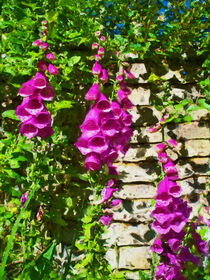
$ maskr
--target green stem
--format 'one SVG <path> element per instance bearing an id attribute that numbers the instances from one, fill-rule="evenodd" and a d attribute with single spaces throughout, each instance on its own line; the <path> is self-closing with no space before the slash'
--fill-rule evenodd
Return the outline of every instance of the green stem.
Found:
<path id="1" fill-rule="evenodd" d="M 0 270 L 0 279 L 3 279 L 3 277 L 5 273 L 5 268 L 9 254 L 10 251 L 12 247 L 14 238 L 19 226 L 20 222 L 27 207 L 30 201 L 34 195 L 36 191 L 40 185 L 37 183 L 33 183 L 32 185 L 32 189 L 28 197 L 28 198 L 20 212 L 16 220 L 12 229 L 11 234 L 8 241 L 4 254 L 3 259 Z"/>
<path id="2" fill-rule="evenodd" d="M 73 252 L 74 249 L 77 236 L 78 233 L 80 228 L 81 220 L 82 215 L 85 201 L 86 199 L 86 195 L 84 195 L 82 201 L 80 210 L 79 215 L 78 223 L 77 224 L 76 229 L 73 236 L 72 244 L 71 248 L 67 262 L 65 266 L 65 269 L 62 279 L 66 279 L 67 278 L 63 278 L 66 277 L 68 272 L 68 268 L 71 263 L 71 260 Z"/>
<path id="3" fill-rule="evenodd" d="M 165 132 L 164 134 L 165 130 L 164 132 L 164 126 L 162 126 L 162 141 L 165 142 Z"/>

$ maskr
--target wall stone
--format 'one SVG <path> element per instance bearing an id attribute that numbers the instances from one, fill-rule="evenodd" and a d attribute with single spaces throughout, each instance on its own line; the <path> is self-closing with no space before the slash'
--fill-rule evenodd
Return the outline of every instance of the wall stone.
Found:
<path id="1" fill-rule="evenodd" d="M 151 259 L 151 252 L 148 247 L 144 246 L 140 247 L 123 247 L 119 249 L 119 269 L 127 269 L 131 270 L 142 269 L 148 269 L 150 268 L 150 264 L 149 260 Z"/>

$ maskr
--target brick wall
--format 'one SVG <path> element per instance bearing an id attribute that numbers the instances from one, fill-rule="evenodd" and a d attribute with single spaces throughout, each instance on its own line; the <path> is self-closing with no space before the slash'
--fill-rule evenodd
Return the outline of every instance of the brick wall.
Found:
<path id="1" fill-rule="evenodd" d="M 134 134 L 131 140 L 131 147 L 125 156 L 121 155 L 116 163 L 121 179 L 123 183 L 122 187 L 114 196 L 123 200 L 123 204 L 115 208 L 114 213 L 114 221 L 110 226 L 108 232 L 102 237 L 106 239 L 107 253 L 107 258 L 113 269 L 125 270 L 127 279 L 139 279 L 138 269 L 145 270 L 150 269 L 151 253 L 149 249 L 155 234 L 151 227 L 152 218 L 149 216 L 152 210 L 151 203 L 151 199 L 156 195 L 156 187 L 152 181 L 158 177 L 157 160 L 157 155 L 153 148 L 158 143 L 162 142 L 162 136 L 161 131 L 151 134 L 147 133 L 147 128 L 161 118 L 161 113 L 151 106 L 152 94 L 151 83 L 147 82 L 148 74 L 146 65 L 142 63 L 133 63 L 130 71 L 136 76 L 136 83 L 131 85 L 132 91 L 130 98 L 135 106 L 130 112 L 133 116 L 133 122 Z M 182 123 L 176 124 L 170 123 L 165 130 L 165 135 L 175 137 L 182 147 L 179 152 L 171 151 L 169 155 L 175 162 L 179 172 L 180 179 L 178 182 L 181 186 L 183 190 L 182 195 L 189 203 L 194 208 L 190 218 L 196 215 L 200 204 L 200 191 L 204 188 L 207 181 L 207 176 L 210 148 L 209 135 L 208 110 L 202 109 L 191 113 L 193 120 L 190 124 Z M 167 72 L 162 76 L 170 82 L 171 89 L 170 94 L 180 99 L 190 95 L 196 96 L 197 93 L 195 84 L 185 82 L 180 72 L 167 69 Z M 205 216 L 207 213 L 201 213 Z"/>

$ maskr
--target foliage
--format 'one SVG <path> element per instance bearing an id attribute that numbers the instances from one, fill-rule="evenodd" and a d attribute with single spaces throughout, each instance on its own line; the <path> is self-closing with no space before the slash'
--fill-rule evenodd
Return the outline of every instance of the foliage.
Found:
<path id="1" fill-rule="evenodd" d="M 170 112 L 170 118 L 167 122 L 191 121 L 190 113 L 200 108 L 209 109 L 208 99 L 209 80 L 208 76 L 209 60 L 207 56 L 209 45 L 207 33 L 207 1 L 191 1 L 189 10 L 185 6 L 185 1 L 171 0 L 168 6 L 164 6 L 163 1 L 135 1 L 119 0 L 113 1 L 77 0 L 39 0 L 27 1 L 3 0 L 0 8 L 1 46 L 0 81 L 0 117 L 1 123 L 0 136 L 0 243 L 1 247 L 0 258 L 7 260 L 4 279 L 77 279 L 124 279 L 123 271 L 112 273 L 104 258 L 105 250 L 101 236 L 103 229 L 97 221 L 101 212 L 101 207 L 90 203 L 89 196 L 97 197 L 108 179 L 105 169 L 97 175 L 84 173 L 83 163 L 84 159 L 80 156 L 73 144 L 80 133 L 78 127 L 83 121 L 87 109 L 82 96 L 93 81 L 90 69 L 93 62 L 92 53 L 89 49 L 94 40 L 94 34 L 99 28 L 103 34 L 107 35 L 105 65 L 112 71 L 119 62 L 114 56 L 110 59 L 113 50 L 119 50 L 121 63 L 125 58 L 125 54 L 131 52 L 137 55 L 136 62 L 144 61 L 150 67 L 148 78 L 154 89 L 152 101 L 154 106 L 163 113 Z M 18 134 L 19 126 L 14 110 L 22 99 L 16 94 L 21 85 L 35 74 L 35 66 L 41 55 L 31 44 L 39 37 L 41 21 L 47 19 L 49 27 L 48 38 L 52 51 L 56 56 L 56 62 L 59 67 L 60 74 L 49 79 L 55 90 L 55 99 L 47 107 L 53 117 L 55 134 L 45 140 L 28 140 Z M 167 71 L 165 64 L 176 65 L 177 69 L 182 69 L 181 76 L 186 83 L 196 84 L 200 96 L 187 96 L 182 100 L 176 97 L 169 99 L 172 83 L 162 77 Z M 19 198 L 27 191 L 33 195 L 21 210 Z M 33 194 L 35 182 L 38 182 L 39 189 Z M 141 280 L 149 277 L 140 272 Z M 195 68 L 189 69 L 189 60 Z M 127 58 L 128 62 L 133 62 L 133 58 Z M 196 275 L 204 273 L 196 271 Z"/>

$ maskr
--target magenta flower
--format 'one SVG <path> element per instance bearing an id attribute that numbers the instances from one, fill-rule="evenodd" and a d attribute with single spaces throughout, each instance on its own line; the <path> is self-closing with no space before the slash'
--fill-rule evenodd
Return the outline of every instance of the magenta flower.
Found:
<path id="1" fill-rule="evenodd" d="M 187 246 L 183 246 L 185 247 L 182 247 L 180 253 L 179 252 L 178 258 L 182 261 L 187 261 L 191 262 L 196 266 L 198 266 L 200 262 L 200 258 L 196 256 L 193 256 L 190 252 Z"/>
<path id="2" fill-rule="evenodd" d="M 50 52 L 51 53 L 46 54 L 46 58 L 51 61 L 54 61 L 55 59 L 55 55 L 54 54 Z"/>
<path id="3" fill-rule="evenodd" d="M 24 107 L 27 112 L 32 115 L 36 115 L 37 113 L 41 112 L 44 107 L 43 103 L 42 102 L 40 97 L 35 97 L 33 98 L 29 98 L 25 99 L 23 103 L 24 103 Z"/>
<path id="4" fill-rule="evenodd" d="M 101 34 L 100 30 L 99 32 L 98 30 L 95 34 L 96 37 L 99 37 Z"/>
<path id="5" fill-rule="evenodd" d="M 15 112 L 19 119 L 23 122 L 20 129 L 20 133 L 24 135 L 29 139 L 37 135 L 42 138 L 52 135 L 54 132 L 51 126 L 52 121 L 50 115 L 47 110 L 43 103 L 43 100 L 52 100 L 53 96 L 53 88 L 49 85 L 46 77 L 44 72 L 52 66 L 47 64 L 43 58 L 37 63 L 38 71 L 34 77 L 30 80 L 23 84 L 20 90 L 19 89 L 19 94 L 25 98 L 21 104 L 17 108 Z M 40 39 L 35 41 L 32 45 L 38 46 L 46 51 L 48 48 L 48 44 Z M 51 53 L 50 53 L 46 55 L 47 58 L 52 60 L 56 57 Z M 44 26 L 43 29 L 47 31 L 47 26 Z"/>
<path id="6" fill-rule="evenodd" d="M 38 128 L 34 125 L 31 123 L 30 124 L 30 119 L 28 122 L 24 122 L 21 126 L 20 129 L 20 133 L 24 135 L 25 137 L 26 135 L 26 138 L 30 139 L 37 135 L 38 131 Z"/>
<path id="7" fill-rule="evenodd" d="M 182 190 L 180 186 L 178 186 L 176 182 L 170 181 L 169 192 L 170 195 L 174 197 L 180 197 L 181 193 Z"/>
<path id="8" fill-rule="evenodd" d="M 92 49 L 98 49 L 99 47 L 98 43 L 93 43 L 92 45 Z"/>
<path id="9" fill-rule="evenodd" d="M 119 174 L 117 170 L 117 167 L 112 165 L 113 164 L 109 164 L 107 165 L 109 172 L 110 175 L 114 175 L 118 176 Z"/>
<path id="10" fill-rule="evenodd" d="M 48 111 L 44 111 L 37 113 L 33 119 L 33 123 L 37 128 L 41 129 L 45 127 L 50 125 L 51 123 L 51 119 L 50 115 Z"/>
<path id="11" fill-rule="evenodd" d="M 177 273 L 177 269 L 176 267 L 167 265 L 163 263 L 161 263 L 157 266 L 156 270 L 156 274 L 155 279 L 160 280 L 171 280 L 176 279 L 174 278 Z"/>
<path id="12" fill-rule="evenodd" d="M 165 206 L 167 206 L 172 200 L 172 198 L 169 193 L 170 183 L 170 181 L 169 181 L 167 176 L 165 176 L 163 180 L 158 184 L 158 188 L 157 193 L 155 200 L 158 204 Z"/>
<path id="13" fill-rule="evenodd" d="M 167 163 L 169 159 L 166 153 L 162 152 L 163 153 L 159 153 L 158 156 L 158 160 L 162 163 L 166 164 Z"/>
<path id="14" fill-rule="evenodd" d="M 33 87 L 40 89 L 44 88 L 45 86 L 46 88 L 47 80 L 46 82 L 46 77 L 42 74 L 39 72 L 37 72 L 34 78 L 31 80 L 32 82 Z"/>
<path id="15" fill-rule="evenodd" d="M 136 77 L 130 72 L 129 71 L 125 71 L 125 76 L 126 74 L 127 79 L 136 79 Z"/>
<path id="16" fill-rule="evenodd" d="M 122 75 L 117 75 L 116 80 L 116 81 L 121 82 L 123 81 L 123 76 Z"/>
<path id="17" fill-rule="evenodd" d="M 57 75 L 59 72 L 57 68 L 52 64 L 49 64 L 48 67 L 48 71 L 50 75 Z"/>
<path id="18" fill-rule="evenodd" d="M 44 100 L 49 101 L 53 99 L 53 95 L 54 95 L 53 91 L 53 87 L 49 85 L 48 84 L 45 88 L 41 89 L 40 93 L 39 91 L 39 96 Z"/>
<path id="19" fill-rule="evenodd" d="M 101 199 L 94 204 L 101 204 L 109 200 L 114 192 L 118 190 L 118 188 L 113 188 L 113 189 L 109 186 L 107 185 L 106 187 L 102 189 L 101 194 Z"/>
<path id="20" fill-rule="evenodd" d="M 146 130 L 150 133 L 153 133 L 157 131 L 157 129 L 153 126 L 150 127 Z"/>
<path id="21" fill-rule="evenodd" d="M 104 152 L 108 149 L 108 145 L 106 140 L 104 136 L 102 136 L 99 134 L 97 135 L 96 135 L 89 139 L 88 144 L 89 148 L 93 151 L 100 154 L 103 152 Z"/>
<path id="22" fill-rule="evenodd" d="M 30 80 L 22 84 L 22 86 L 19 91 L 18 94 L 24 97 L 27 97 L 35 94 L 36 89 L 37 88 L 33 86 L 33 80 L 34 79 Z"/>
<path id="23" fill-rule="evenodd" d="M 208 256 L 208 243 L 206 241 L 202 240 L 200 235 L 195 231 L 192 232 L 192 236 L 193 238 L 195 243 L 194 243 L 197 250 L 200 255 L 202 255 L 202 254 L 206 256 Z"/>
<path id="24" fill-rule="evenodd" d="M 169 138 L 167 141 L 170 147 L 174 148 L 177 147 L 178 144 L 177 141 L 173 140 L 175 139 Z"/>
<path id="25" fill-rule="evenodd" d="M 95 60 L 98 61 L 99 61 L 103 58 L 99 55 L 97 53 L 95 56 Z"/>
<path id="26" fill-rule="evenodd" d="M 97 54 L 100 55 L 104 55 L 104 48 L 103 47 L 99 47 L 98 52 Z"/>
<path id="27" fill-rule="evenodd" d="M 101 93 L 98 100 L 97 101 L 95 105 L 95 107 L 99 110 L 104 112 L 108 112 L 111 111 L 111 104 L 107 98 Z"/>
<path id="28" fill-rule="evenodd" d="M 23 194 L 20 199 L 21 207 L 22 208 L 27 200 L 28 198 L 28 192 L 27 192 Z"/>
<path id="29" fill-rule="evenodd" d="M 168 162 L 164 164 L 163 165 L 163 169 L 166 174 L 167 175 L 169 179 L 173 181 L 178 179 L 178 172 L 175 166 L 171 160 L 168 160 Z"/>
<path id="30" fill-rule="evenodd" d="M 151 248 L 152 251 L 158 254 L 161 254 L 163 252 L 162 243 L 161 239 L 156 238 L 153 243 L 152 247 Z"/>
<path id="31" fill-rule="evenodd" d="M 88 170 L 93 171 L 100 170 L 101 166 L 100 156 L 96 153 L 92 152 L 92 153 L 87 154 L 85 161 L 85 168 Z"/>
<path id="32" fill-rule="evenodd" d="M 101 36 L 100 39 L 100 41 L 104 42 L 105 41 L 105 37 L 103 36 Z"/>
<path id="33" fill-rule="evenodd" d="M 96 61 L 94 65 L 93 66 L 91 71 L 93 75 L 95 75 L 99 76 L 101 72 L 102 68 L 101 70 L 101 65 Z"/>
<path id="34" fill-rule="evenodd" d="M 35 41 L 31 44 L 34 46 L 40 46 L 42 43 L 43 42 L 39 39 Z"/>
<path id="35" fill-rule="evenodd" d="M 25 109 L 23 105 L 19 105 L 18 107 L 17 105 L 17 108 L 15 112 L 16 116 L 23 122 L 24 122 L 32 118 L 32 115 L 28 113 Z"/>
<path id="36" fill-rule="evenodd" d="M 99 219 L 99 223 L 100 221 L 104 226 L 108 226 L 110 223 L 113 217 L 113 214 L 111 213 L 108 215 L 103 216 Z"/>
<path id="37" fill-rule="evenodd" d="M 54 134 L 54 132 L 51 126 L 51 125 L 47 126 L 42 129 L 39 129 L 37 135 L 38 136 L 42 138 L 43 139 L 50 136 Z"/>
<path id="38" fill-rule="evenodd" d="M 99 95 L 99 89 L 98 84 L 94 83 L 96 84 L 93 84 L 86 94 L 85 97 L 86 100 L 90 100 L 93 101 L 98 99 Z"/>
<path id="39" fill-rule="evenodd" d="M 89 146 L 88 143 L 88 138 L 83 136 L 83 135 L 78 138 L 76 143 L 74 144 L 79 150 L 83 155 L 87 155 L 88 154 L 92 151 Z"/>
<path id="40" fill-rule="evenodd" d="M 100 74 L 99 77 L 99 78 L 102 82 L 104 85 L 108 80 L 108 75 L 106 69 L 102 69 Z"/>
<path id="41" fill-rule="evenodd" d="M 44 60 L 45 59 L 41 59 L 37 64 L 37 67 L 39 71 L 44 72 L 48 69 L 48 65 L 47 64 Z"/>
<path id="42" fill-rule="evenodd" d="M 163 153 L 164 149 L 165 151 L 166 145 L 163 143 L 159 143 L 161 144 L 157 144 L 154 148 L 155 150 L 158 154 Z"/>
<path id="43" fill-rule="evenodd" d="M 120 199 L 114 199 L 110 201 L 109 204 L 110 207 L 115 207 L 122 203 L 122 200 Z"/>
<path id="44" fill-rule="evenodd" d="M 44 42 L 40 44 L 39 43 L 39 48 L 45 50 L 47 50 L 49 46 L 48 43 Z"/>

